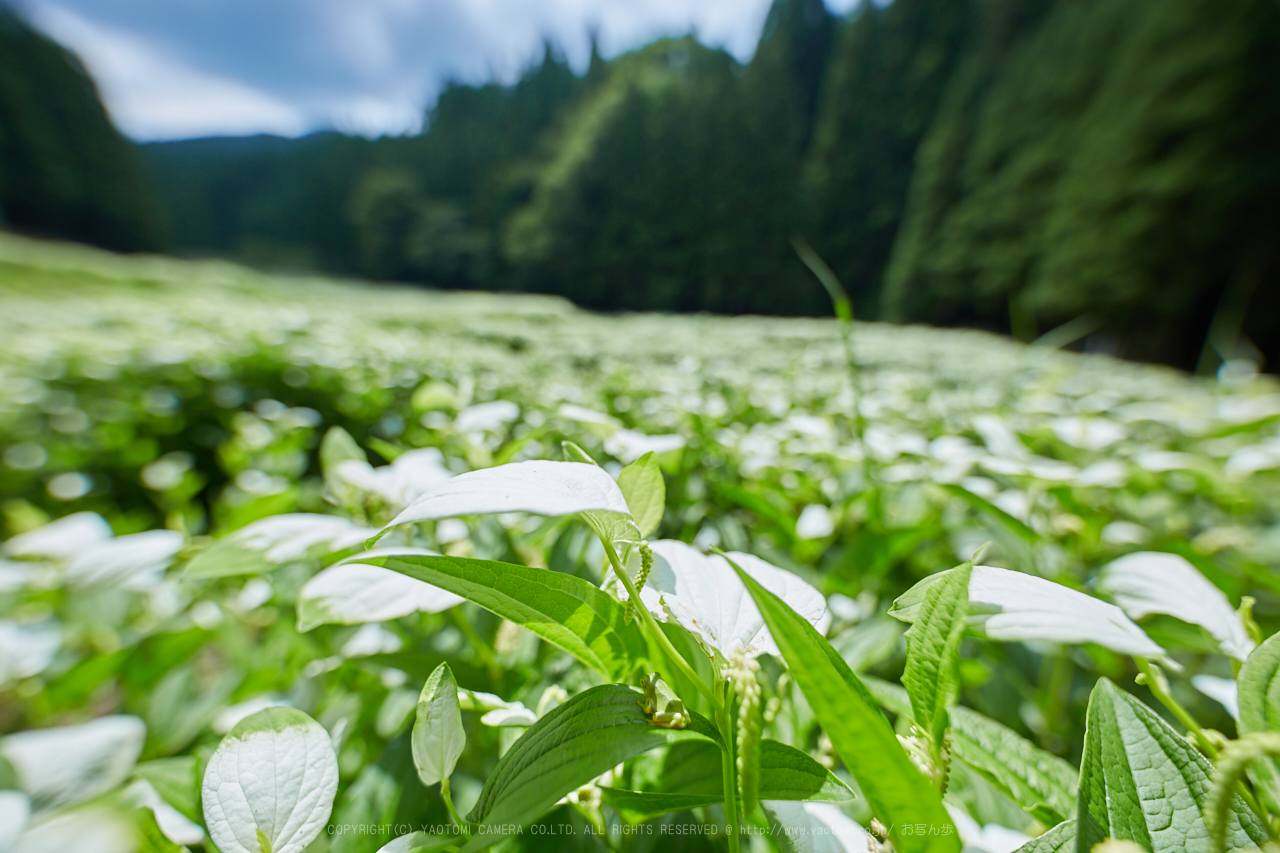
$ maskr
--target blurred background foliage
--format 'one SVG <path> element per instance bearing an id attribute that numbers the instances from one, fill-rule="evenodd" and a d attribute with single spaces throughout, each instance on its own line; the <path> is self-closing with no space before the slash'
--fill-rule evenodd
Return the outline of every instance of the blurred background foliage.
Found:
<path id="1" fill-rule="evenodd" d="M 1275 236 L 1280 219 L 1280 77 L 1280 11 L 1271 0 L 1164 0 L 901 0 L 833 17 L 820 0 L 775 0 L 749 65 L 689 38 L 666 39 L 606 62 L 597 52 L 578 77 L 554 46 L 513 85 L 448 85 L 419 135 L 371 140 L 329 132 L 299 138 L 214 138 L 131 146 L 112 130 L 79 63 L 7 14 L 0 28 L 0 207 L 8 227 L 122 248 L 230 257 L 268 268 L 316 271 L 445 287 L 553 293 L 593 309 L 816 315 L 830 309 L 791 249 L 790 238 L 802 233 L 844 282 L 860 318 L 981 327 L 1031 340 L 1054 329 L 1054 342 L 1207 371 L 1238 357 L 1273 366 L 1280 354 Z"/>

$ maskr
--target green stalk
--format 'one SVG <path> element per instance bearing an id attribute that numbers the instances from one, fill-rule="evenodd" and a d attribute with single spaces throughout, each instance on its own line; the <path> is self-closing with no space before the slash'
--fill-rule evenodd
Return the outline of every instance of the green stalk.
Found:
<path id="1" fill-rule="evenodd" d="M 1219 751 L 1194 718 L 1172 695 L 1163 673 L 1146 658 L 1136 657 L 1135 660 L 1142 675 L 1140 682 L 1146 684 L 1154 695 L 1184 726 L 1193 737 L 1201 751 L 1211 760 L 1216 762 Z M 1263 824 L 1269 828 L 1271 825 L 1266 813 L 1251 792 L 1241 782 L 1237 785 L 1240 796 Z"/>
<path id="2" fill-rule="evenodd" d="M 729 853 L 739 853 L 740 847 L 739 833 L 740 829 L 737 796 L 736 763 L 734 753 L 735 741 L 730 713 L 727 707 L 723 707 L 716 717 L 726 746 L 722 752 L 722 770 L 724 794 L 724 803 Z"/>
<path id="3" fill-rule="evenodd" d="M 450 817 L 457 826 L 464 831 L 466 826 L 460 818 L 457 812 L 451 797 L 450 780 L 448 776 L 444 776 L 441 781 L 441 793 Z"/>
<path id="4" fill-rule="evenodd" d="M 675 666 L 686 676 L 709 701 L 716 714 L 723 712 L 723 705 L 713 691 L 707 686 L 690 665 L 675 648 L 646 607 L 641 602 L 639 594 L 621 562 L 612 544 L 603 537 L 598 537 L 602 543 L 607 557 L 615 573 L 623 584 L 631 600 L 636 603 L 636 609 L 656 641 Z"/>

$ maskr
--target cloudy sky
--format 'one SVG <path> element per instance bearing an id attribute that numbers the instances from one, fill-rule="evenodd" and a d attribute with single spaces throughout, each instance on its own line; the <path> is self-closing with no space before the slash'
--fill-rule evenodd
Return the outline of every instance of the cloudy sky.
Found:
<path id="1" fill-rule="evenodd" d="M 561 46 L 576 70 L 585 67 L 589 53 L 589 31 L 598 31 L 602 54 L 612 57 L 661 36 L 694 33 L 705 43 L 723 47 L 745 62 L 750 57 L 771 0 L 19 0 L 19 11 L 36 26 L 76 52 L 94 76 L 113 119 L 125 134 L 142 141 L 220 134 L 274 133 L 291 136 L 328 128 L 369 135 L 413 132 L 443 81 L 511 80 L 540 55 L 544 38 Z M 845 12 L 858 0 L 827 0 L 832 11 Z"/>

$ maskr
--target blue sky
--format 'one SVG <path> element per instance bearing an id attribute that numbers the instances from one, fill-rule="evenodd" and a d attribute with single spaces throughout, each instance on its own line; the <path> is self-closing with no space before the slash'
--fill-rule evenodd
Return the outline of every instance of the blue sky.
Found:
<path id="1" fill-rule="evenodd" d="M 78 53 L 95 78 L 112 117 L 124 133 L 140 141 L 220 134 L 274 133 L 291 136 L 328 128 L 369 135 L 414 132 L 444 80 L 511 80 L 540 55 L 544 38 L 560 45 L 576 69 L 585 66 L 589 50 L 588 32 L 598 31 L 602 52 L 611 57 L 663 36 L 695 32 L 704 43 L 723 47 L 745 62 L 750 57 L 771 0 L 20 0 L 19 9 L 34 25 Z M 857 0 L 827 0 L 833 11 L 846 12 Z"/>

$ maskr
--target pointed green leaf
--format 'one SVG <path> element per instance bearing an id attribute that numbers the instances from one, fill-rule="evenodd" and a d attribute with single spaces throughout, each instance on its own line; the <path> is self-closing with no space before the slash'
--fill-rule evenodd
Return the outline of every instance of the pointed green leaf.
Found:
<path id="1" fill-rule="evenodd" d="M 624 679 L 647 653 L 647 646 L 638 624 L 624 621 L 624 606 L 586 580 L 558 572 L 493 561 L 436 556 L 410 555 L 366 557 L 356 556 L 361 564 L 385 567 L 463 597 L 523 627 L 573 655 L 587 665 L 612 679 Z"/>
<path id="2" fill-rule="evenodd" d="M 942 579 L 928 588 L 913 624 L 906 634 L 908 653 L 902 681 L 911 698 L 915 721 L 933 740 L 934 744 L 941 745 L 948 722 L 948 709 L 955 701 L 959 692 L 959 645 L 968 611 L 968 589 L 973 563 L 969 561 L 945 574 Z"/>
<path id="3" fill-rule="evenodd" d="M 466 742 L 458 699 L 458 688 L 451 669 L 443 662 L 433 672 L 424 685 L 419 697 L 411 739 L 413 758 L 423 785 L 435 785 L 451 775 Z"/>
<path id="4" fill-rule="evenodd" d="M 1051 826 L 1076 813 L 1077 772 L 1070 764 L 1030 743 L 1015 732 L 969 708 L 958 706 L 951 709 L 952 743 L 953 753 L 1043 823 Z M 882 706 L 897 714 L 910 717 L 912 710 L 908 693 L 900 686 L 869 676 L 861 676 L 869 691 Z"/>
<path id="5" fill-rule="evenodd" d="M 1043 824 L 1053 826 L 1074 815 L 1076 802 L 1077 774 L 1075 768 L 1061 758 L 1041 749 L 1001 724 L 965 707 L 954 707 L 951 713 L 951 742 L 953 753 L 1004 792 Z"/>
<path id="6" fill-rule="evenodd" d="M 1211 847 L 1206 821 L 1212 764 L 1152 710 L 1105 678 L 1099 681 L 1090 697 L 1078 803 L 1077 853 L 1089 853 L 1093 846 L 1108 837 L 1131 840 L 1153 853 L 1208 853 Z M 1266 830 L 1237 796 L 1227 825 L 1227 850 L 1259 848 L 1268 838 Z"/>
<path id="7" fill-rule="evenodd" d="M 642 537 L 648 537 L 657 531 L 665 509 L 665 482 L 654 452 L 650 450 L 621 471 L 617 481 Z"/>
<path id="8" fill-rule="evenodd" d="M 635 819 L 643 819 L 668 812 L 723 802 L 723 772 L 720 748 L 708 742 L 690 741 L 672 747 L 655 790 L 637 791 L 603 787 L 604 800 Z M 771 739 L 763 739 L 760 745 L 760 800 L 799 800 L 829 802 L 845 802 L 854 798 L 854 793 L 830 771 L 804 752 Z"/>
<path id="9" fill-rule="evenodd" d="M 1280 731 L 1280 633 L 1268 639 L 1250 653 L 1237 678 L 1239 717 L 1239 734 L 1244 735 L 1266 731 Z M 1256 784 L 1259 795 L 1270 809 L 1280 812 L 1280 766 L 1269 757 L 1251 764 L 1248 775 Z"/>
<path id="10" fill-rule="evenodd" d="M 1076 832 L 1076 821 L 1072 819 L 1059 824 L 1042 835 L 1028 842 L 1019 848 L 1015 853 L 1075 853 L 1077 845 Z"/>
<path id="11" fill-rule="evenodd" d="M 754 599 L 798 686 L 845 764 L 861 787 L 874 814 L 891 830 L 891 839 L 899 853 L 954 853 L 960 849 L 959 838 L 937 792 L 911 762 L 870 693 L 830 644 L 803 618 L 745 572 L 737 570 Z M 923 835 L 903 833 L 902 826 L 925 823 L 949 834 Z"/>
<path id="12" fill-rule="evenodd" d="M 587 783 L 627 759 L 664 745 L 688 739 L 719 739 L 710 722 L 696 714 L 687 729 L 670 729 L 653 726 L 641 707 L 642 693 L 624 685 L 612 684 L 588 689 L 548 713 L 521 736 L 501 759 L 489 777 L 467 821 L 477 824 L 476 833 L 463 851 L 475 851 L 502 838 L 514 826 L 522 826 L 539 818 L 567 793 Z"/>

